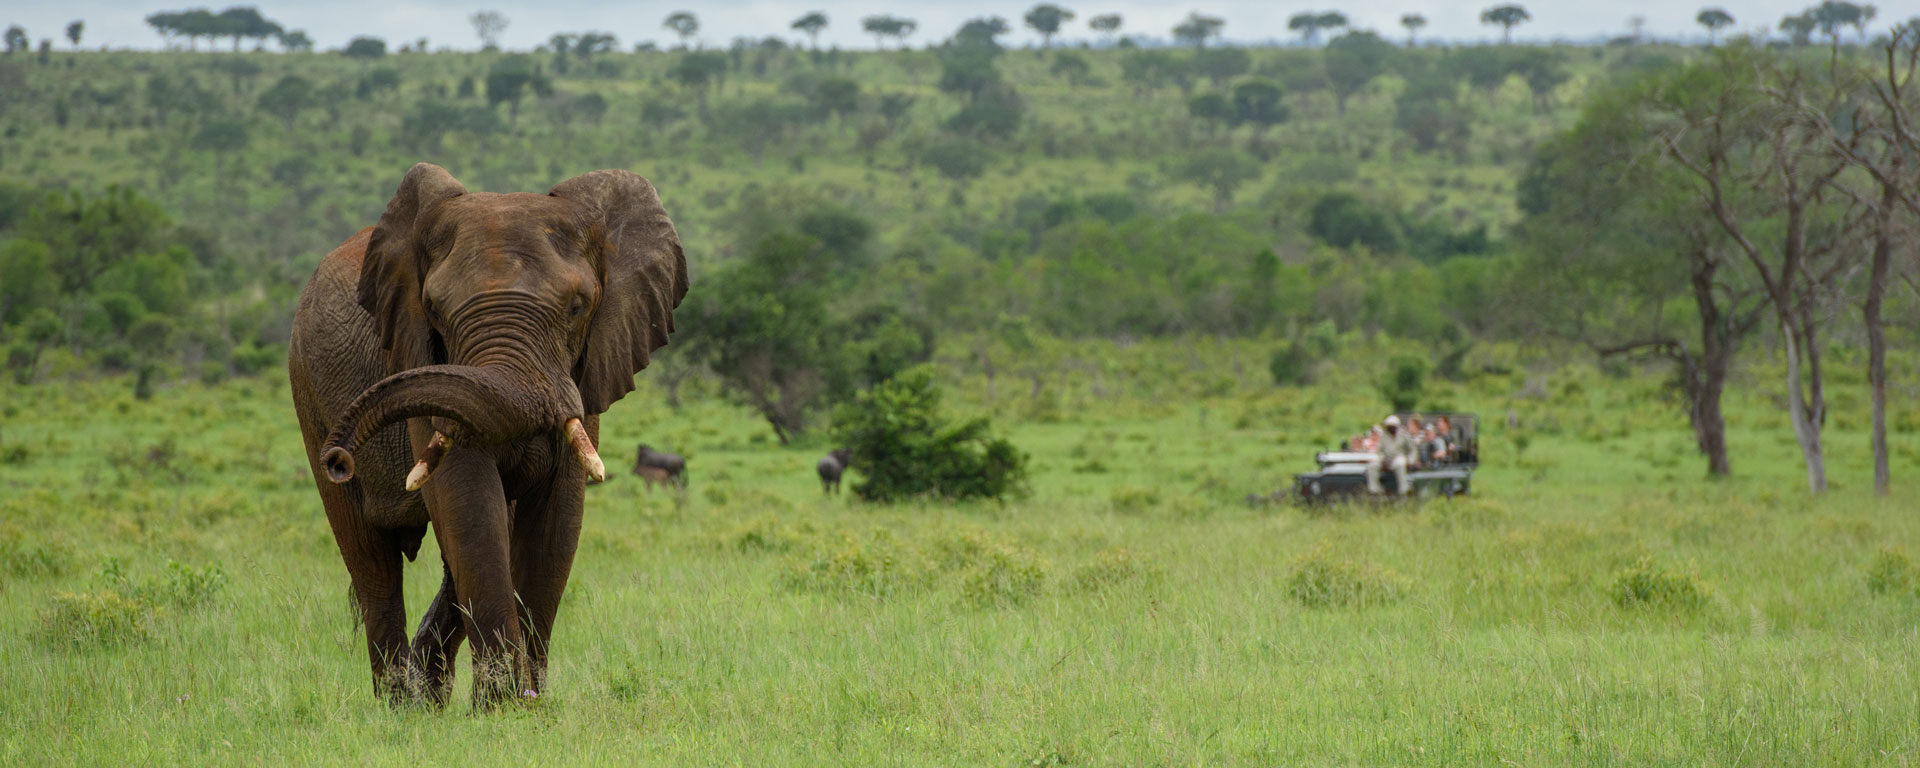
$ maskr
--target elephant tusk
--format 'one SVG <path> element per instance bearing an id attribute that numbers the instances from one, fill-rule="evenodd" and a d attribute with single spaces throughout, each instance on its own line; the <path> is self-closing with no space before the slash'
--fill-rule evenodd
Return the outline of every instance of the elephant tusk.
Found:
<path id="1" fill-rule="evenodd" d="M 436 431 L 425 448 L 422 456 L 413 467 L 406 480 L 405 490 L 409 492 L 417 491 L 435 470 L 451 445 L 451 440 L 443 433 Z"/>
<path id="2" fill-rule="evenodd" d="M 595 483 L 605 482 L 605 465 L 599 456 L 580 419 L 573 418 L 568 420 L 565 426 L 568 439 L 576 458 L 586 470 L 591 481 Z"/>

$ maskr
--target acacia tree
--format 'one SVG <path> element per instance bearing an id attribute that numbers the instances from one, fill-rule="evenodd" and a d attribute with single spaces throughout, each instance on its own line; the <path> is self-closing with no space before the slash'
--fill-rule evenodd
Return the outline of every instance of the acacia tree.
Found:
<path id="1" fill-rule="evenodd" d="M 1486 9 L 1480 16 L 1481 23 L 1489 25 L 1497 25 L 1503 28 L 1503 44 L 1511 44 L 1511 36 L 1513 27 L 1530 20 L 1530 15 L 1523 6 L 1515 4 L 1503 4 Z"/>
<path id="2" fill-rule="evenodd" d="M 1226 21 L 1218 17 L 1205 16 L 1193 11 L 1187 18 L 1173 28 L 1172 33 L 1176 39 L 1197 49 L 1203 49 L 1208 40 L 1218 36 Z"/>
<path id="3" fill-rule="evenodd" d="M 1821 33 L 1829 37 L 1832 45 L 1837 48 L 1839 44 L 1840 29 L 1844 26 L 1858 26 L 1864 28 L 1862 8 L 1856 4 L 1842 0 L 1825 0 L 1809 11 L 1812 21 Z"/>
<path id="4" fill-rule="evenodd" d="M 699 23 L 697 18 L 693 13 L 686 11 L 678 11 L 669 15 L 663 23 L 663 28 L 670 30 L 680 37 L 682 46 L 687 47 L 692 37 L 699 31 Z"/>
<path id="5" fill-rule="evenodd" d="M 1706 28 L 1709 33 L 1709 46 L 1713 46 L 1716 42 L 1719 30 L 1732 25 L 1736 19 L 1722 8 L 1713 7 L 1701 10 L 1696 18 L 1697 23 Z"/>
<path id="6" fill-rule="evenodd" d="M 682 86 L 695 94 L 699 116 L 702 122 L 710 121 L 709 94 L 712 85 L 720 81 L 727 71 L 728 61 L 726 55 L 716 52 L 694 52 L 680 58 L 669 70 L 668 75 Z"/>
<path id="7" fill-rule="evenodd" d="M 825 13 L 818 11 L 813 11 L 802 16 L 791 23 L 790 28 L 803 33 L 808 37 L 814 50 L 818 51 L 818 35 L 829 25 L 829 19 Z"/>
<path id="8" fill-rule="evenodd" d="M 1241 153 L 1226 149 L 1209 149 L 1192 154 L 1178 162 L 1172 170 L 1176 177 L 1212 191 L 1215 214 L 1224 213 L 1230 205 L 1235 191 L 1243 184 L 1260 177 L 1260 164 Z"/>
<path id="9" fill-rule="evenodd" d="M 258 104 L 261 109 L 281 119 L 288 131 L 292 131 L 299 111 L 312 105 L 315 89 L 311 82 L 297 75 L 286 75 L 258 97 Z"/>
<path id="10" fill-rule="evenodd" d="M 1288 28 L 1302 35 L 1303 44 L 1312 45 L 1322 30 L 1346 27 L 1349 22 L 1343 13 L 1328 11 L 1330 12 L 1307 12 L 1296 14 L 1289 19 Z"/>
<path id="11" fill-rule="evenodd" d="M 889 37 L 896 38 L 904 48 L 904 39 L 917 29 L 917 21 L 886 14 L 866 16 L 862 20 L 862 29 L 876 38 L 876 49 L 882 48 L 884 39 Z"/>
<path id="12" fill-rule="evenodd" d="M 1035 6 L 1025 14 L 1024 19 L 1027 26 L 1033 29 L 1043 37 L 1043 47 L 1050 48 L 1052 37 L 1058 33 L 1063 23 L 1071 21 L 1076 15 L 1071 11 L 1051 3 L 1042 3 Z"/>
<path id="13" fill-rule="evenodd" d="M 1410 13 L 1401 16 L 1400 23 L 1408 32 L 1408 40 L 1407 45 L 1410 49 L 1416 45 L 1415 39 L 1418 31 L 1428 25 L 1428 20 L 1423 15 L 1416 13 Z"/>
<path id="14" fill-rule="evenodd" d="M 1372 31 L 1353 31 L 1330 41 L 1324 52 L 1326 74 L 1336 99 L 1337 113 L 1344 115 L 1347 101 L 1351 96 L 1385 71 L 1389 58 L 1394 52 L 1392 47 Z"/>
<path id="15" fill-rule="evenodd" d="M 1119 14 L 1103 14 L 1092 17 L 1089 21 L 1089 27 L 1102 35 L 1103 43 L 1111 44 L 1113 38 L 1122 26 L 1124 18 Z"/>
<path id="16" fill-rule="evenodd" d="M 1787 33 L 1791 44 L 1795 46 L 1804 46 L 1810 44 L 1812 32 L 1818 27 L 1818 21 L 1810 10 L 1796 15 L 1790 15 L 1783 17 L 1778 26 L 1780 30 Z"/>
<path id="17" fill-rule="evenodd" d="M 74 49 L 79 48 L 84 28 L 84 21 L 76 20 L 67 25 L 65 31 L 65 35 Z"/>
<path id="18" fill-rule="evenodd" d="M 469 17 L 469 21 L 482 43 L 483 50 L 490 51 L 499 50 L 498 40 L 499 36 L 510 24 L 510 20 L 498 11 L 488 10 L 474 13 Z"/>
<path id="19" fill-rule="evenodd" d="M 1262 78 L 1250 78 L 1235 85 L 1232 92 L 1233 119 L 1236 124 L 1251 125 L 1250 143 L 1257 143 L 1272 126 L 1285 122 L 1290 117 L 1290 111 L 1283 101 L 1284 93 L 1279 85 L 1270 80 Z"/>

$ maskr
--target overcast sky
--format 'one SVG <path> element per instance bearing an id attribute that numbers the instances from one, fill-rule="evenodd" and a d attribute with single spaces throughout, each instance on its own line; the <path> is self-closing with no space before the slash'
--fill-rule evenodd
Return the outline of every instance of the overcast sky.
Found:
<path id="1" fill-rule="evenodd" d="M 614 32 L 624 50 L 641 41 L 671 42 L 673 35 L 660 27 L 665 15 L 680 9 L 693 10 L 702 22 L 698 40 L 709 46 L 723 46 L 736 36 L 799 38 L 787 26 L 807 11 L 822 10 L 831 18 L 821 42 L 849 48 L 871 48 L 875 41 L 860 31 L 859 18 L 885 12 L 917 20 L 920 30 L 907 42 L 917 46 L 946 37 L 966 19 L 983 15 L 1003 15 L 1016 30 L 1005 42 L 1020 46 L 1039 39 L 1019 21 L 1032 2 L 828 0 L 722 0 L 651 2 L 592 0 L 365 0 L 154 3 L 137 0 L 0 0 L 0 24 L 20 24 L 34 41 L 48 37 L 64 48 L 63 30 L 69 21 L 84 20 L 83 47 L 157 48 L 160 40 L 143 20 L 153 12 L 204 6 L 217 10 L 231 4 L 251 4 L 288 29 L 304 29 L 321 49 L 339 47 L 356 34 L 385 37 L 392 46 L 426 36 L 432 47 L 477 48 L 479 43 L 467 17 L 477 10 L 498 10 L 510 20 L 501 44 L 511 49 L 530 49 L 555 32 L 598 30 Z M 1243 43 L 1289 38 L 1286 19 L 1297 12 L 1334 7 L 1346 12 L 1356 27 L 1373 29 L 1393 39 L 1405 35 L 1397 20 L 1405 13 L 1421 13 L 1430 21 L 1422 37 L 1460 41 L 1497 40 L 1499 30 L 1478 24 L 1479 11 L 1501 0 L 1343 0 L 1264 2 L 1257 0 L 1207 0 L 1173 3 L 1134 0 L 1054 1 L 1080 14 L 1068 27 L 1067 40 L 1091 37 L 1084 21 L 1099 13 L 1121 13 L 1124 33 L 1167 38 L 1170 28 L 1192 11 L 1223 17 L 1225 38 Z M 1524 3 L 1534 20 L 1515 29 L 1517 41 L 1585 40 L 1625 33 L 1631 16 L 1645 16 L 1649 35 L 1666 38 L 1701 36 L 1693 20 L 1702 5 L 1720 5 L 1737 18 L 1735 30 L 1771 29 L 1781 17 L 1811 4 L 1808 0 L 1684 0 L 1537 0 Z M 1892 20 L 1920 15 L 1920 0 L 1881 0 L 1874 28 L 1883 30 Z"/>

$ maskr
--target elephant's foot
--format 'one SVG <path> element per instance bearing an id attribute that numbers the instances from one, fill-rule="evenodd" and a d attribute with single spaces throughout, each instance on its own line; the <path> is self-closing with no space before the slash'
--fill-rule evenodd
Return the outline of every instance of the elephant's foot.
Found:
<path id="1" fill-rule="evenodd" d="M 538 694 L 526 674 L 526 667 L 520 654 L 512 652 L 496 652 L 484 654 L 476 653 L 473 665 L 474 670 L 473 705 L 476 710 L 487 711 L 504 704 L 537 698 Z"/>

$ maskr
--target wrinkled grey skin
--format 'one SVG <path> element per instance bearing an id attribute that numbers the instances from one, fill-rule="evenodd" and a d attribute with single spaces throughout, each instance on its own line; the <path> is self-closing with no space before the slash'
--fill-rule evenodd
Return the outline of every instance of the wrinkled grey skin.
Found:
<path id="1" fill-rule="evenodd" d="M 687 487 L 686 460 L 678 454 L 656 450 L 645 444 L 638 445 L 636 461 L 632 473 L 642 478 L 647 484 L 650 491 L 655 484 L 665 484 L 683 490 Z"/>
<path id="2" fill-rule="evenodd" d="M 458 645 L 473 640 L 476 707 L 543 689 L 553 623 L 577 547 L 588 472 L 564 425 L 580 419 L 586 441 L 597 442 L 598 415 L 633 388 L 632 379 L 672 331 L 672 314 L 688 287 L 679 239 L 650 183 L 627 171 L 596 171 L 562 183 L 546 195 L 469 193 L 442 168 L 420 163 L 407 173 L 377 225 L 358 233 L 324 259 L 300 297 L 288 355 L 292 395 L 318 491 L 349 575 L 365 628 L 375 692 L 392 702 L 448 700 Z M 415 557 L 430 522 L 443 557 L 443 582 L 410 644 L 406 634 L 401 557 Z M 418 492 L 405 491 L 406 477 L 436 431 L 452 442 Z"/>
<path id="3" fill-rule="evenodd" d="M 816 469 L 823 486 L 823 492 L 830 495 L 838 490 L 845 470 L 850 467 L 850 452 L 844 448 L 831 451 L 816 464 Z"/>

